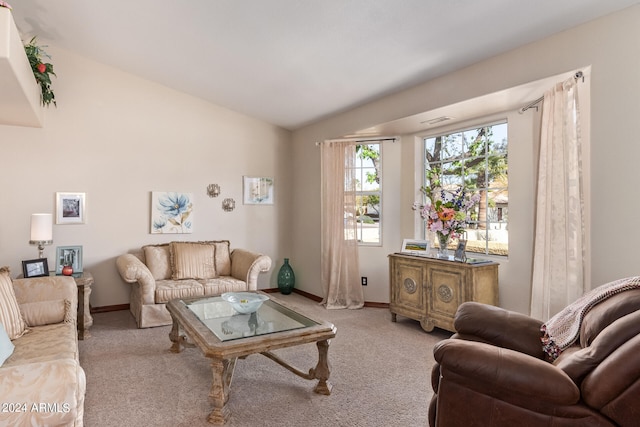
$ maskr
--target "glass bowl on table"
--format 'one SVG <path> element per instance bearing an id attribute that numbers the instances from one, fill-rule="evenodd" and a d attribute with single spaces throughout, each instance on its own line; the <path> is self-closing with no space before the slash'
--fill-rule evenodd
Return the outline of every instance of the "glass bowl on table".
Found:
<path id="1" fill-rule="evenodd" d="M 244 314 L 249 314 L 255 312 L 259 309 L 263 302 L 269 299 L 269 297 L 263 294 L 248 292 L 229 292 L 221 294 L 221 298 L 228 303 L 239 313 Z"/>

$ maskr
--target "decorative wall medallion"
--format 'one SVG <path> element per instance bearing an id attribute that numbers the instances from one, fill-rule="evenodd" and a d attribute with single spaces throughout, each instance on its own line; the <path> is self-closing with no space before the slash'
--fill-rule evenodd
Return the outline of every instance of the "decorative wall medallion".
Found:
<path id="1" fill-rule="evenodd" d="M 453 291 L 449 286 L 445 285 L 440 285 L 438 288 L 437 293 L 439 298 L 444 302 L 450 302 L 453 298 Z"/>
<path id="2" fill-rule="evenodd" d="M 207 193 L 209 197 L 214 198 L 212 197 L 217 197 L 220 195 L 221 189 L 219 185 L 217 184 L 209 184 L 207 187 Z"/>
<path id="3" fill-rule="evenodd" d="M 405 278 L 404 282 L 404 286 L 406 291 L 411 294 L 416 292 L 417 288 L 417 286 L 415 282 L 412 278 Z"/>
<path id="4" fill-rule="evenodd" d="M 235 208 L 235 200 L 231 198 L 225 198 L 222 203 L 222 207 L 224 211 L 229 212 L 233 211 Z"/>

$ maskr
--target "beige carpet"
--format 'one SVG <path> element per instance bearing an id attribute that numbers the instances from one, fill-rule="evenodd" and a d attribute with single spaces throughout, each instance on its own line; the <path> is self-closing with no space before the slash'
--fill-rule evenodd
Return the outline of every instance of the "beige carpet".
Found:
<path id="1" fill-rule="evenodd" d="M 359 310 L 327 310 L 315 302 L 297 294 L 286 295 L 273 294 L 313 316 L 330 321 L 337 326 L 337 337 L 331 342 L 329 353 L 333 390 L 330 396 L 319 395 L 312 392 L 316 382 L 301 379 L 262 355 L 253 355 L 237 362 L 228 404 L 232 414 L 227 426 L 426 426 L 428 402 L 431 396 L 430 372 L 433 362 L 432 347 L 437 342 L 451 334 L 436 328 L 432 333 L 423 332 L 418 322 L 399 316 L 397 323 L 391 322 L 388 309 L 366 308 Z M 80 343 L 80 359 L 87 376 L 87 391 L 85 405 L 85 427 L 130 426 L 187 426 L 191 427 L 210 426 L 206 419 L 212 407 L 208 395 L 211 384 L 211 374 L 208 361 L 197 348 L 189 348 L 178 354 L 170 353 L 169 327 L 137 329 L 129 311 L 94 314 L 94 324 L 91 330 L 92 337 Z M 274 352 L 305 372 L 316 364 L 317 352 L 315 344 L 306 344 Z"/>

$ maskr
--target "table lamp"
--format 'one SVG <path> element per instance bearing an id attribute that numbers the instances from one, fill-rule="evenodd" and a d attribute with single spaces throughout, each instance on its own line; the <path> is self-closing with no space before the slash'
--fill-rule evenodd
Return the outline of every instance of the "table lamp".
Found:
<path id="1" fill-rule="evenodd" d="M 29 243 L 33 245 L 38 245 L 39 254 L 39 258 L 44 258 L 43 254 L 44 246 L 53 244 L 52 235 L 52 214 L 41 213 L 37 213 L 31 215 L 30 241 Z"/>

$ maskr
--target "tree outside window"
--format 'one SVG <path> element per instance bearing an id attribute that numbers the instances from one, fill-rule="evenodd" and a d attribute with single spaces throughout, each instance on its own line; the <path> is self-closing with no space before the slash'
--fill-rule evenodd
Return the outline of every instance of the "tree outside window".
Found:
<path id="1" fill-rule="evenodd" d="M 454 132 L 424 139 L 425 155 L 424 159 L 425 171 L 424 189 L 432 194 L 443 189 L 452 193 L 461 188 L 465 188 L 468 193 L 477 193 L 481 198 L 471 214 L 472 220 L 465 232 L 468 252 L 499 255 L 508 255 L 508 153 L 507 122 L 478 127 L 474 129 Z M 426 222 L 422 231 L 426 234 Z"/>
<path id="2" fill-rule="evenodd" d="M 381 241 L 381 149 L 381 143 L 355 145 L 357 157 L 355 169 L 356 181 L 357 239 L 360 245 L 379 245 Z"/>

